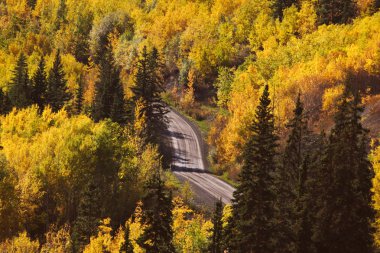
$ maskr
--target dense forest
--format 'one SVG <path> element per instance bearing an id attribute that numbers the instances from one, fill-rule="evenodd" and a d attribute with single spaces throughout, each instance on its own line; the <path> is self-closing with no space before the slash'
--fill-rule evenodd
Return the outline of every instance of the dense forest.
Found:
<path id="1" fill-rule="evenodd" d="M 324 253 L 355 253 L 378 252 L 380 245 L 380 0 L 73 0 L 0 0 L 0 252 L 159 252 Z M 236 187 L 231 204 L 226 205 L 216 199 L 211 208 L 197 205 L 190 185 L 179 181 L 170 170 L 171 153 L 165 133 L 168 127 L 167 104 L 188 116 L 202 131 L 208 150 L 208 164 L 212 172 Z"/>

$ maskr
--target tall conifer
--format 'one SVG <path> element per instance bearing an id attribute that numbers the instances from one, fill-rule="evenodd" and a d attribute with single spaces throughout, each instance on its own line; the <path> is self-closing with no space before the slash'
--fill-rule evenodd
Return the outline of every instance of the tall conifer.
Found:
<path id="1" fill-rule="evenodd" d="M 276 145 L 277 138 L 274 132 L 274 120 L 269 95 L 268 86 L 266 85 L 257 108 L 255 118 L 249 127 L 250 135 L 243 152 L 243 166 L 239 177 L 240 183 L 237 189 L 234 193 L 233 208 L 234 221 L 237 232 L 235 242 L 233 246 L 238 252 L 257 253 L 269 253 L 276 252 L 275 245 L 276 238 L 275 227 L 275 194 L 276 194 L 274 185 L 275 181 L 274 175 L 276 167 L 275 159 L 277 143 Z"/>
<path id="2" fill-rule="evenodd" d="M 78 215 L 74 223 L 73 232 L 72 236 L 73 240 L 74 252 L 82 252 L 83 248 L 90 241 L 90 236 L 95 235 L 100 221 L 100 194 L 99 187 L 92 176 L 90 176 L 90 179 L 84 189 L 80 196 L 80 200 L 78 208 Z"/>
<path id="3" fill-rule="evenodd" d="M 172 225 L 173 221 L 172 212 L 172 195 L 165 188 L 164 182 L 161 175 L 161 167 L 158 162 L 154 166 L 152 176 L 148 181 L 146 187 L 146 194 L 143 199 L 143 206 L 144 206 L 142 218 L 142 222 L 145 228 L 143 232 L 136 242 L 147 252 L 174 253 L 175 251 L 173 241 L 173 232 Z"/>
<path id="4" fill-rule="evenodd" d="M 349 22 L 356 17 L 357 11 L 356 1 L 352 0 L 319 0 L 317 4 L 317 8 L 318 22 L 320 24 L 344 24 Z"/>
<path id="5" fill-rule="evenodd" d="M 93 100 L 92 116 L 96 122 L 105 118 L 109 118 L 116 122 L 122 123 L 125 119 L 125 112 L 124 108 L 125 104 L 124 99 L 124 93 L 123 88 L 120 81 L 120 71 L 118 67 L 114 66 L 112 53 L 110 49 L 108 49 L 103 57 L 100 61 L 99 65 L 100 71 L 100 76 L 99 80 L 96 84 L 94 102 Z"/>
<path id="6" fill-rule="evenodd" d="M 0 89 L 0 114 L 5 114 L 9 112 L 11 108 L 11 104 L 9 99 L 7 95 L 5 94 L 1 88 Z"/>
<path id="7" fill-rule="evenodd" d="M 83 93 L 83 85 L 81 81 L 80 81 L 78 85 L 78 87 L 75 94 L 74 107 L 74 113 L 78 115 L 82 113 L 83 109 L 83 100 L 84 102 Z"/>
<path id="8" fill-rule="evenodd" d="M 38 107 L 39 107 L 41 111 L 45 105 L 46 100 L 47 82 L 46 74 L 45 69 L 45 62 L 43 57 L 42 55 L 37 69 L 32 78 L 33 87 L 32 94 L 33 103 L 38 105 Z"/>
<path id="9" fill-rule="evenodd" d="M 352 96 L 352 92 L 347 88 L 339 103 L 337 112 L 335 116 L 335 126 L 332 130 L 322 163 L 322 167 L 324 182 L 319 200 L 319 211 L 317 217 L 317 225 L 314 232 L 314 237 L 318 252 L 330 253 L 372 252 L 372 230 L 371 223 L 373 219 L 373 212 L 371 204 L 371 180 L 373 172 L 367 157 L 368 143 L 367 130 L 362 127 L 361 120 L 362 107 L 360 106 L 359 99 Z"/>
<path id="10" fill-rule="evenodd" d="M 307 150 L 306 146 L 309 140 L 307 140 L 309 133 L 307 129 L 307 123 L 302 102 L 299 94 L 296 102 L 296 106 L 294 110 L 294 115 L 287 126 L 290 132 L 285 149 L 282 166 L 278 166 L 278 173 L 276 173 L 277 201 L 277 206 L 278 210 L 277 217 L 277 223 L 278 243 L 279 252 L 291 252 L 294 248 L 296 233 L 296 229 L 294 226 L 297 220 L 297 215 L 299 207 L 299 188 L 302 172 L 302 167 Z"/>
<path id="11" fill-rule="evenodd" d="M 167 127 L 167 119 L 165 114 L 168 112 L 161 98 L 161 92 L 164 91 L 162 77 L 160 72 L 161 68 L 158 51 L 154 48 L 149 55 L 145 46 L 138 64 L 138 70 L 136 75 L 135 86 L 132 90 L 134 94 L 133 102 L 141 101 L 144 107 L 140 109 L 141 114 L 145 115 L 147 121 L 146 126 L 147 128 L 145 132 L 148 135 L 144 138 L 149 142 L 156 144 L 160 144 L 160 137 Z"/>
<path id="12" fill-rule="evenodd" d="M 32 89 L 29 78 L 28 73 L 28 68 L 25 55 L 21 53 L 17 61 L 15 69 L 13 71 L 13 76 L 11 81 L 11 85 L 8 93 L 12 106 L 19 108 L 23 108 L 28 106 L 32 104 L 31 93 L 32 93 Z"/>
<path id="13" fill-rule="evenodd" d="M 47 104 L 49 104 L 54 112 L 56 112 L 63 108 L 65 102 L 70 99 L 70 95 L 68 92 L 67 83 L 61 60 L 60 52 L 59 49 L 56 53 L 55 58 L 52 69 L 49 72 L 48 82 L 47 85 L 46 100 Z"/>
<path id="14" fill-rule="evenodd" d="M 213 225 L 211 242 L 210 249 L 211 253 L 223 253 L 222 246 L 223 226 L 222 222 L 223 210 L 223 205 L 221 200 L 218 200 L 215 205 L 215 209 L 212 220 L 213 221 Z"/>
<path id="15" fill-rule="evenodd" d="M 304 158 L 302 164 L 300 168 L 299 180 L 297 190 L 297 196 L 294 208 L 295 209 L 293 223 L 294 246 L 292 249 L 293 252 L 298 253 L 310 253 L 314 252 L 312 237 L 313 222 L 312 215 L 312 203 L 311 192 L 312 188 L 309 182 L 310 158 L 308 154 Z"/>

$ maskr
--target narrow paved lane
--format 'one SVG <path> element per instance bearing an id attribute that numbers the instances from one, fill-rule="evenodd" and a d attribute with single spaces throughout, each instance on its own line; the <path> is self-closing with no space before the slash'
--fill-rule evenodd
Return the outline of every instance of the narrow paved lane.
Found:
<path id="1" fill-rule="evenodd" d="M 204 153 L 205 155 L 202 139 L 198 129 L 190 122 L 174 110 L 170 110 L 168 114 L 169 122 L 169 136 L 173 150 L 173 159 L 171 167 L 174 174 L 182 181 L 189 181 L 190 184 L 195 195 L 195 199 L 198 204 L 205 204 L 209 205 L 214 203 L 217 199 L 221 198 L 224 203 L 230 203 L 232 198 L 232 194 L 235 189 L 231 186 L 213 175 L 207 171 Z"/>

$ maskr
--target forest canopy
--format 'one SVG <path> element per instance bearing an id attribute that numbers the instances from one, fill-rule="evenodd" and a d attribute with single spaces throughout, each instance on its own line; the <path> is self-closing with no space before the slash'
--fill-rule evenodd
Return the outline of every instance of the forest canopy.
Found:
<path id="1" fill-rule="evenodd" d="M 380 245 L 380 221 L 372 211 L 379 212 L 380 64 L 380 0 L 374 0 L 113 0 L 0 0 L 0 251 L 17 250 L 22 246 L 29 252 L 98 252 L 150 252 L 221 252 L 222 248 L 239 247 L 239 243 L 253 241 L 255 230 L 245 225 L 246 217 L 256 217 L 250 205 L 259 206 L 260 201 L 248 194 L 251 188 L 260 188 L 271 205 L 266 207 L 268 224 L 253 223 L 268 231 L 266 239 L 279 244 L 266 244 L 268 253 L 276 247 L 293 252 L 311 252 L 313 248 L 300 244 L 301 231 L 309 229 L 305 240 L 321 252 L 326 252 L 325 240 L 336 241 L 333 234 L 346 225 L 338 219 L 327 220 L 328 212 L 339 212 L 339 202 L 350 198 L 344 194 L 333 195 L 341 189 L 361 195 L 345 217 L 357 218 L 355 211 L 364 213 L 369 222 L 374 216 L 374 228 L 365 222 L 354 224 L 374 236 L 375 244 Z M 193 206 L 189 185 L 181 185 L 168 170 L 170 159 L 163 134 L 167 129 L 167 103 L 190 117 L 201 129 L 208 146 L 208 160 L 211 172 L 238 186 L 232 206 L 217 203 L 212 217 Z M 272 240 L 271 221 L 281 234 L 292 222 L 290 237 Z M 276 173 L 282 169 L 291 169 L 300 176 Z M 266 162 L 256 162 L 261 153 L 268 155 Z M 362 238 L 363 248 L 369 249 L 370 239 Z M 264 180 L 256 182 L 255 173 L 266 176 Z M 355 171 L 346 176 L 350 161 Z M 342 188 L 317 179 L 327 178 Z M 283 220 L 274 214 L 279 210 L 285 213 Z M 324 202 L 320 196 L 331 196 L 335 199 Z M 356 154 L 356 160 L 343 159 L 351 154 Z M 247 243 L 245 250 L 258 250 Z M 329 230 L 327 224 L 334 224 L 335 228 Z M 315 205 L 307 201 L 315 197 Z M 306 191 L 311 187 L 321 191 Z"/>

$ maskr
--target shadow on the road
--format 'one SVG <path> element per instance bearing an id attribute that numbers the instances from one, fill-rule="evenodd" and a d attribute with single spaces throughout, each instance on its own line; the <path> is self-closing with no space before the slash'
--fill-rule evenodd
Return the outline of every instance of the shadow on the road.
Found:
<path id="1" fill-rule="evenodd" d="M 188 139 L 188 136 L 185 134 L 175 131 L 173 131 L 167 130 L 165 133 L 166 136 L 173 137 L 177 139 Z"/>
<path id="2" fill-rule="evenodd" d="M 194 172 L 199 173 L 212 174 L 212 173 L 206 170 L 204 170 L 196 168 L 190 168 L 174 165 L 172 165 L 171 168 L 172 171 L 175 172 Z"/>
<path id="3" fill-rule="evenodd" d="M 181 157 L 181 155 L 176 154 L 172 156 L 172 160 L 178 162 L 185 164 L 188 164 L 189 163 L 189 159 L 184 159 L 186 158 Z"/>

